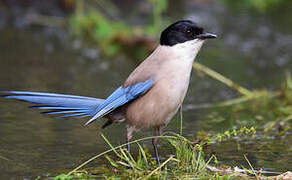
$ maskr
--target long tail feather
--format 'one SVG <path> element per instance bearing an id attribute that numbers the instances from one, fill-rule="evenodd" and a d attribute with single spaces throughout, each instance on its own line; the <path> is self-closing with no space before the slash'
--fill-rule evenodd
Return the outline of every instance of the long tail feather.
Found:
<path id="1" fill-rule="evenodd" d="M 66 114 L 59 117 L 69 117 L 73 116 L 80 117 L 95 116 L 95 111 L 98 107 L 98 106 L 104 102 L 104 100 L 95 98 L 89 97 L 70 95 L 51 93 L 32 92 L 22 91 L 1 91 L 3 97 L 9 99 L 14 99 L 31 103 L 36 104 L 36 105 L 30 107 L 34 109 L 49 110 L 44 114 L 54 114 L 58 115 L 61 114 Z"/>

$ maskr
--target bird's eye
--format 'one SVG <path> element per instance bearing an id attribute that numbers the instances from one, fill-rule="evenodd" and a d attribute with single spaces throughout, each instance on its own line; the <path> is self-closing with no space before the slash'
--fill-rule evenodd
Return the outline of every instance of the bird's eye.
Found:
<path id="1" fill-rule="evenodd" d="M 185 32 L 187 35 L 192 36 L 193 35 L 193 31 L 191 29 L 187 29 Z"/>

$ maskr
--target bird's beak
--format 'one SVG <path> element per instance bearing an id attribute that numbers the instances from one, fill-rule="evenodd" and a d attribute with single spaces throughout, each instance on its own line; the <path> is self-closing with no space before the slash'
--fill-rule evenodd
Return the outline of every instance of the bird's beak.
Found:
<path id="1" fill-rule="evenodd" d="M 217 35 L 211 33 L 205 32 L 205 33 L 198 35 L 197 34 L 197 38 L 204 40 L 204 39 L 208 39 L 217 38 Z"/>

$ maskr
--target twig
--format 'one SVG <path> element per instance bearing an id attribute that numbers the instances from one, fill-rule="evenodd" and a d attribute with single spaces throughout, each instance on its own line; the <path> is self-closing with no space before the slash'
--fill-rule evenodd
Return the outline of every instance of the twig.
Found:
<path id="1" fill-rule="evenodd" d="M 226 174 L 228 175 L 236 173 L 241 173 L 240 175 L 248 176 L 249 175 L 245 174 L 247 171 L 247 170 L 239 168 L 240 167 L 235 166 L 235 167 L 221 168 L 213 167 L 215 166 L 206 165 L 206 169 L 207 169 L 213 172 L 218 172 L 222 174 Z M 259 170 L 261 171 L 255 170 L 253 170 L 254 173 L 271 174 L 282 174 L 279 172 L 267 171 Z"/>
<path id="2" fill-rule="evenodd" d="M 253 173 L 256 177 L 257 180 L 259 180 L 259 176 L 258 175 L 255 171 L 253 167 L 248 159 L 244 153 L 244 157 L 251 169 Z"/>
<path id="3" fill-rule="evenodd" d="M 193 62 L 193 66 L 196 70 L 201 71 L 205 73 L 215 79 L 216 79 L 221 82 L 232 88 L 233 88 L 243 95 L 248 96 L 252 95 L 252 92 L 247 89 L 240 86 L 229 79 L 220 74 L 205 66 L 201 64 L 195 62 L 194 64 Z"/>
<path id="4" fill-rule="evenodd" d="M 183 127 L 182 129 L 183 123 L 183 109 L 181 104 L 180 111 L 180 135 L 182 135 L 182 134 L 183 129 L 182 131 Z"/>

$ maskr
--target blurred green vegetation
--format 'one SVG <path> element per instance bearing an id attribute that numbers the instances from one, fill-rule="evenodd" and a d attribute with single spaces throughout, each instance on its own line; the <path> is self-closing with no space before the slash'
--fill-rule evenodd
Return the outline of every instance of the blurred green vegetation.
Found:
<path id="1" fill-rule="evenodd" d="M 69 27 L 72 33 L 76 37 L 81 38 L 88 42 L 94 46 L 98 46 L 102 53 L 108 56 L 114 56 L 118 54 L 123 53 L 134 57 L 134 59 L 141 59 L 145 57 L 147 53 L 151 52 L 157 44 L 160 33 L 163 28 L 170 23 L 170 19 L 163 15 L 168 10 L 169 0 L 148 0 L 142 3 L 149 3 L 150 7 L 151 7 L 147 15 L 143 24 L 135 25 L 128 23 L 119 16 L 121 13 L 119 9 L 110 1 L 100 0 L 102 1 L 78 0 L 74 1 L 71 1 L 75 10 L 69 19 L 70 25 Z M 271 18 L 280 18 L 279 13 L 291 14 L 292 1 L 288 0 L 213 0 L 219 3 L 223 3 L 232 10 L 240 12 L 245 11 L 254 12 L 262 14 L 271 14 Z M 199 1 L 195 3 L 203 3 Z"/>
<path id="2" fill-rule="evenodd" d="M 115 40 L 118 36 L 123 37 L 130 37 L 133 32 L 122 22 L 112 22 L 108 20 L 100 13 L 96 11 L 91 11 L 85 15 L 77 13 L 71 17 L 70 23 L 73 30 L 74 35 L 81 37 L 90 42 L 91 41 L 99 44 L 99 48 L 104 51 L 108 55 L 113 55 L 117 53 L 120 49 L 120 44 L 115 43 Z"/>
<path id="3" fill-rule="evenodd" d="M 280 136 L 291 130 L 292 112 L 292 77 L 290 72 L 286 72 L 286 79 L 279 90 L 269 91 L 265 89 L 259 90 L 249 90 L 243 87 L 220 74 L 212 70 L 207 67 L 197 63 L 194 63 L 193 67 L 198 71 L 206 74 L 235 90 L 241 95 L 240 97 L 210 105 L 207 107 L 215 108 L 207 117 L 209 123 L 204 125 L 209 125 L 217 128 L 220 127 L 239 128 L 245 126 L 254 127 L 261 130 L 266 133 L 271 133 L 275 134 L 276 129 L 276 134 Z"/>
<path id="4" fill-rule="evenodd" d="M 162 17 L 162 13 L 166 10 L 167 6 L 167 0 L 148 0 L 152 7 L 152 11 L 149 15 L 150 23 L 144 26 L 136 26 L 134 27 L 123 20 L 116 18 L 113 20 L 97 9 L 92 7 L 88 5 L 89 1 L 75 1 L 75 12 L 70 18 L 70 28 L 74 36 L 80 37 L 84 39 L 88 42 L 97 45 L 101 49 L 103 53 L 109 56 L 113 56 L 117 54 L 126 48 L 127 52 L 137 58 L 145 56 L 146 52 L 152 51 L 156 44 L 153 40 L 159 35 L 163 25 Z M 134 46 L 135 50 L 131 51 Z M 111 6 L 115 6 L 112 3 Z M 109 1 L 107 5 L 111 2 Z"/>
<path id="5" fill-rule="evenodd" d="M 244 10 L 253 10 L 260 13 L 265 13 L 274 9 L 277 8 L 283 4 L 291 0 L 222 0 L 224 3 L 232 7 L 237 10 L 239 9 Z"/>

